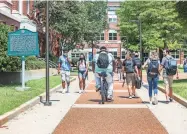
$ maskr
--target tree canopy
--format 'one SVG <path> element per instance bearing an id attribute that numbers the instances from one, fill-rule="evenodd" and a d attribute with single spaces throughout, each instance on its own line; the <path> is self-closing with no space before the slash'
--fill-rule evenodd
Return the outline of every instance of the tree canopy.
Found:
<path id="1" fill-rule="evenodd" d="M 107 6 L 106 2 L 101 1 L 97 1 L 93 2 L 89 1 L 82 2 L 76 1 L 63 1 L 65 2 L 59 1 L 50 1 L 50 6 L 49 11 L 50 15 L 50 19 L 49 23 L 50 27 L 58 31 L 62 36 L 61 43 L 62 41 L 62 46 L 68 48 L 69 50 L 75 48 L 76 44 L 81 44 L 85 41 L 89 43 L 91 41 L 96 40 L 96 38 L 105 28 L 107 23 L 106 22 L 106 12 Z M 44 2 L 39 2 L 36 6 L 40 11 L 45 12 L 41 9 L 45 8 L 46 1 L 42 1 Z M 45 25 L 45 14 L 43 14 L 43 21 L 43 25 Z"/>
<path id="2" fill-rule="evenodd" d="M 181 21 L 178 17 L 178 13 L 175 7 L 176 3 L 177 2 L 161 1 L 128 1 L 123 3 L 122 3 L 121 7 L 117 12 L 118 15 L 120 20 L 119 26 L 120 28 L 120 32 L 121 36 L 128 36 L 129 48 L 131 49 L 138 50 L 139 38 L 138 27 L 136 23 L 130 22 L 130 20 L 141 20 L 142 28 L 142 39 L 143 49 L 145 50 L 149 50 L 159 48 L 164 49 L 162 48 L 176 49 L 181 47 L 181 43 L 184 38 L 183 37 L 184 32 L 182 32 L 183 28 Z"/>

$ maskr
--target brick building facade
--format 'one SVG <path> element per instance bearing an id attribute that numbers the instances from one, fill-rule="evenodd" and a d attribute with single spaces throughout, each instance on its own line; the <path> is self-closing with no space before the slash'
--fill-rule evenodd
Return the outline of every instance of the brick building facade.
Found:
<path id="1" fill-rule="evenodd" d="M 98 38 L 99 43 L 97 43 L 97 46 L 101 47 L 102 46 L 106 46 L 109 52 L 112 53 L 115 58 L 120 57 L 123 59 L 125 58 L 125 49 L 121 48 L 122 44 L 119 33 L 119 27 L 117 26 L 118 20 L 119 22 L 118 18 L 116 14 L 116 11 L 119 7 L 120 9 L 120 0 L 119 2 L 115 1 L 108 1 L 107 6 L 107 15 L 108 29 L 105 29 Z M 80 57 L 79 56 L 80 53 L 84 53 L 86 55 L 87 59 L 87 60 L 91 61 L 92 59 L 92 48 L 90 48 L 86 45 L 84 49 L 82 50 L 74 49 L 76 50 L 72 51 L 72 58 Z M 95 56 L 95 54 L 100 50 L 98 48 L 94 48 L 93 52 Z"/>
<path id="2" fill-rule="evenodd" d="M 34 8 L 33 6 L 34 4 L 34 0 L 1 0 L 0 3 L 0 22 L 11 26 L 14 27 L 15 30 L 24 28 L 30 30 L 34 32 L 36 32 L 36 27 L 35 23 L 31 20 L 30 19 L 30 15 L 32 12 Z"/>

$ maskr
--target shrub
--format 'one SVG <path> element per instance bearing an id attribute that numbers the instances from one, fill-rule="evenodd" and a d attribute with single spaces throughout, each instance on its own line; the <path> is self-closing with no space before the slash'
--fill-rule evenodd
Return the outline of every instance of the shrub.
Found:
<path id="1" fill-rule="evenodd" d="M 12 31 L 11 27 L 0 23 L 0 72 L 4 72 L 19 71 L 21 68 L 21 59 L 18 57 L 12 57 L 7 55 L 8 45 L 8 33 L 11 32 L 12 32 Z"/>
<path id="2" fill-rule="evenodd" d="M 34 56 L 29 56 L 31 57 L 27 57 L 25 63 L 26 61 L 26 70 L 33 70 L 38 69 L 42 69 L 46 67 L 45 61 L 39 60 Z"/>

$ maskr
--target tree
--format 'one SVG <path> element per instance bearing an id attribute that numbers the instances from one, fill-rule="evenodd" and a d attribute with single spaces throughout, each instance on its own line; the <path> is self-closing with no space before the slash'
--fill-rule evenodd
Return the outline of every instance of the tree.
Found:
<path id="1" fill-rule="evenodd" d="M 50 6 L 49 11 L 50 15 L 50 19 L 49 23 L 51 28 L 56 30 L 57 31 L 62 35 L 61 40 L 61 45 L 66 48 L 70 50 L 70 49 L 74 49 L 77 44 L 81 44 L 85 41 L 88 42 L 92 40 L 95 40 L 98 35 L 103 31 L 106 25 L 106 20 L 105 18 L 107 5 L 106 7 L 106 2 L 101 2 L 103 1 L 97 2 L 88 2 L 68 1 L 63 1 L 65 2 L 59 1 L 50 1 Z M 44 0 L 43 2 L 39 2 L 36 7 L 43 12 L 45 11 L 41 10 L 45 7 L 46 2 Z M 41 16 L 41 17 L 43 24 L 44 26 L 45 24 L 45 14 L 44 12 Z"/>
<path id="2" fill-rule="evenodd" d="M 124 2 L 121 7 L 117 12 L 120 20 L 120 24 L 119 22 L 121 36 L 128 36 L 129 38 L 130 47 L 136 49 L 138 48 L 137 44 L 139 43 L 139 37 L 138 28 L 137 24 L 128 21 L 130 20 L 134 20 L 141 19 L 142 25 L 142 37 L 143 49 L 146 50 L 150 50 L 160 48 L 180 48 L 180 43 L 179 43 L 182 39 L 182 35 L 181 30 L 182 32 L 183 27 L 180 20 L 178 18 L 178 13 L 175 9 L 175 2 L 171 2 L 151 1 L 147 2 L 137 1 L 136 2 L 132 1 L 127 1 L 129 2 Z"/>
<path id="3" fill-rule="evenodd" d="M 0 72 L 7 72 L 16 71 L 20 70 L 21 66 L 21 61 L 19 57 L 12 57 L 7 55 L 8 41 L 8 33 L 13 31 L 13 29 L 10 29 L 12 28 L 8 26 L 0 23 L 0 47 L 1 45 L 0 50 Z"/>

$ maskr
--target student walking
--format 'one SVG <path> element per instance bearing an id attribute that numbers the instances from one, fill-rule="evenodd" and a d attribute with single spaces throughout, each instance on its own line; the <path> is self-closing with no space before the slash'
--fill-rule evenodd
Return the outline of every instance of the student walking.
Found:
<path id="1" fill-rule="evenodd" d="M 129 99 L 131 99 L 135 97 L 135 88 L 136 90 L 135 85 L 135 77 L 139 76 L 137 75 L 139 74 L 135 72 L 138 72 L 137 66 L 135 64 L 131 56 L 131 53 L 130 52 L 126 54 L 126 60 L 124 60 L 123 65 L 123 73 L 126 73 L 126 78 L 127 86 L 129 94 Z"/>
<path id="2" fill-rule="evenodd" d="M 71 65 L 70 67 L 71 60 L 68 56 L 68 52 L 65 48 L 62 52 L 62 54 L 59 58 L 58 65 L 58 74 L 61 74 L 62 84 L 62 93 L 69 93 L 70 77 L 70 73 Z M 67 89 L 65 89 L 65 85 L 67 84 Z"/>
<path id="3" fill-rule="evenodd" d="M 117 69 L 118 79 L 120 82 L 122 79 L 122 62 L 119 56 L 117 59 L 116 65 Z"/>
<path id="4" fill-rule="evenodd" d="M 158 103 L 157 95 L 158 93 L 158 85 L 159 75 L 159 71 L 160 63 L 158 55 L 156 52 L 152 52 L 150 58 L 148 58 L 142 67 L 143 68 L 145 68 L 146 65 L 148 65 L 148 67 L 146 71 L 147 73 L 147 79 L 149 87 L 149 91 L 148 89 L 149 94 L 150 104 L 152 104 L 157 105 Z M 152 101 L 152 91 L 154 91 L 154 101 Z"/>
<path id="5" fill-rule="evenodd" d="M 82 94 L 80 93 L 85 93 L 85 82 L 88 72 L 88 65 L 85 58 L 84 54 L 81 54 L 79 59 L 77 67 L 78 67 L 78 71 L 79 85 L 80 88 L 79 93 Z"/>
<path id="6" fill-rule="evenodd" d="M 179 78 L 178 76 L 177 61 L 170 55 L 170 51 L 168 49 L 166 50 L 165 51 L 164 49 L 163 54 L 165 57 L 164 56 L 161 63 L 160 70 L 159 69 L 160 73 L 163 68 L 163 77 L 165 86 L 166 94 L 166 103 L 172 102 L 173 100 L 173 92 L 172 88 L 173 80 L 173 76 L 177 74 L 177 79 Z"/>
<path id="7" fill-rule="evenodd" d="M 183 66 L 184 72 L 185 74 L 187 71 L 187 57 L 186 57 L 183 62 Z"/>

